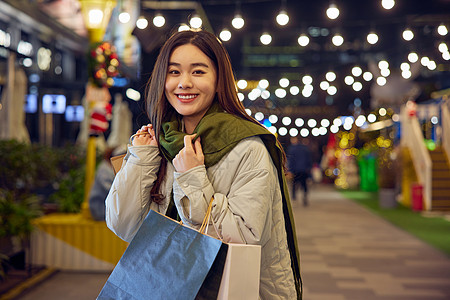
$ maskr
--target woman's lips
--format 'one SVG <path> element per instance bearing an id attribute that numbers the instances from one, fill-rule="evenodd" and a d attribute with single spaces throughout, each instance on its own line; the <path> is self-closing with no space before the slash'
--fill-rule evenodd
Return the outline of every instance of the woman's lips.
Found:
<path id="1" fill-rule="evenodd" d="M 176 95 L 179 101 L 183 103 L 189 103 L 193 101 L 197 98 L 198 94 L 178 94 Z"/>

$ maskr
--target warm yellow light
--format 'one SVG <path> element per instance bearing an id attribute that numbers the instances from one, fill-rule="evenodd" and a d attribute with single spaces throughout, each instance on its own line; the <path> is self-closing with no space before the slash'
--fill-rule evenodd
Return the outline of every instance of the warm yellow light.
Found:
<path id="1" fill-rule="evenodd" d="M 102 40 L 107 26 L 109 22 L 112 11 L 117 4 L 117 0 L 80 0 L 81 10 L 85 24 L 86 28 L 88 29 L 89 37 L 91 42 L 98 42 Z"/>

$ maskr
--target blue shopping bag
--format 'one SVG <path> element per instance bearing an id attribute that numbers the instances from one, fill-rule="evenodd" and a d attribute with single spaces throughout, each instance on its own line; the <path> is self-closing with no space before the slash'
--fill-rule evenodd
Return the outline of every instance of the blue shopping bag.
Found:
<path id="1" fill-rule="evenodd" d="M 154 211 L 150 211 L 140 228 L 106 282 L 97 299 L 155 299 L 159 300 L 170 299 L 216 299 L 219 289 L 228 246 L 219 240 L 196 231 Z"/>

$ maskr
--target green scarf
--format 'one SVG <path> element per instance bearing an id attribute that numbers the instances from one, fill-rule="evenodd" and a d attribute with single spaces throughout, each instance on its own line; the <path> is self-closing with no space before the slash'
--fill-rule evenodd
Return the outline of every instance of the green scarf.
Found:
<path id="1" fill-rule="evenodd" d="M 234 148 L 241 140 L 253 136 L 259 136 L 266 146 L 277 169 L 282 194 L 283 210 L 289 250 L 291 257 L 291 261 L 298 298 L 301 299 L 302 295 L 302 282 L 300 274 L 299 255 L 294 222 L 282 161 L 282 148 L 275 136 L 263 127 L 249 121 L 223 111 L 219 104 L 215 103 L 210 108 L 194 130 L 194 133 L 201 137 L 206 169 L 219 162 L 221 158 Z M 162 152 L 168 161 L 172 161 L 177 154 L 184 146 L 184 136 L 187 134 L 181 131 L 181 121 L 175 112 L 170 116 L 169 121 L 162 123 L 162 132 L 160 136 L 160 143 Z"/>

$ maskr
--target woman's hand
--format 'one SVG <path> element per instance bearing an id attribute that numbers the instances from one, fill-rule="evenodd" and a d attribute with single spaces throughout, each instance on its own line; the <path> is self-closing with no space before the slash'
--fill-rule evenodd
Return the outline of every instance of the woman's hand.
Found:
<path id="1" fill-rule="evenodd" d="M 180 150 L 180 151 L 175 157 L 172 162 L 174 166 L 176 171 L 182 173 L 187 171 L 193 168 L 204 164 L 204 156 L 201 145 L 199 136 L 194 143 L 192 142 L 196 135 L 186 135 L 184 138 L 184 148 Z"/>
<path id="2" fill-rule="evenodd" d="M 136 136 L 133 138 L 132 143 L 133 146 L 149 145 L 158 146 L 158 143 L 155 137 L 155 134 L 153 129 L 153 125 L 149 124 L 145 125 L 140 129 L 136 132 Z"/>

